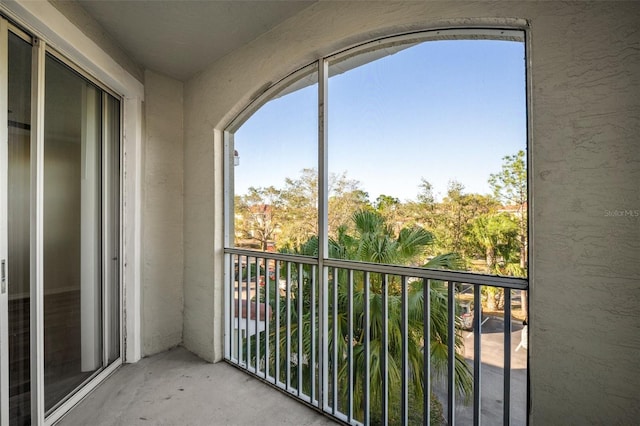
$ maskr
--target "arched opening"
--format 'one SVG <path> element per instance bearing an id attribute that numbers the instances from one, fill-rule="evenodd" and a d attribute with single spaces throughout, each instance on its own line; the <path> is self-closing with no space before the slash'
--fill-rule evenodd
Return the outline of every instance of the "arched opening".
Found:
<path id="1" fill-rule="evenodd" d="M 526 423 L 527 375 L 526 337 L 528 232 L 526 72 L 524 32 L 516 30 L 435 30 L 380 39 L 321 59 L 281 80 L 237 117 L 225 131 L 226 242 L 225 255 L 226 359 L 348 423 L 407 422 L 458 418 L 493 423 L 506 418 L 517 424 Z"/>

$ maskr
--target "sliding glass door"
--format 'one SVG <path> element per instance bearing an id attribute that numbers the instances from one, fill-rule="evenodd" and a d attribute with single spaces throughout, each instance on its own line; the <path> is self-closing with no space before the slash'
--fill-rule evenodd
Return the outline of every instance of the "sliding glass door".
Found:
<path id="1" fill-rule="evenodd" d="M 100 265 L 102 256 L 101 213 L 101 186 L 102 182 L 101 151 L 101 98 L 99 89 L 76 74 L 51 56 L 46 56 L 44 151 L 44 382 L 46 410 L 51 408 L 102 366 L 102 273 Z"/>
<path id="2" fill-rule="evenodd" d="M 32 46 L 28 37 L 8 32 L 8 75 L 7 142 L 3 148 L 7 155 L 7 185 L 5 190 L 7 207 L 7 257 L 3 257 L 5 278 L 3 288 L 7 293 L 8 328 L 9 416 L 12 425 L 29 424 L 30 420 L 30 236 L 30 188 L 31 184 L 30 169 L 31 111 L 31 86 Z"/>
<path id="3" fill-rule="evenodd" d="M 54 51 L 32 41 L 30 36 L 0 18 L 0 62 L 2 119 L 7 125 L 2 128 L 0 144 L 0 249 L 2 284 L 0 300 L 0 426 L 38 424 L 47 416 L 64 410 L 71 397 L 88 384 L 109 366 L 119 363 L 121 355 L 120 218 L 120 101 L 107 90 L 81 73 Z"/>

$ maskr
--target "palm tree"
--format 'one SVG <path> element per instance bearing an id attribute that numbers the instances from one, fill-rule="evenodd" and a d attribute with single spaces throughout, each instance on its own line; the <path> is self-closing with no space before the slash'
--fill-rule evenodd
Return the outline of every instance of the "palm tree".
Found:
<path id="1" fill-rule="evenodd" d="M 421 258 L 425 251 L 434 241 L 433 235 L 425 229 L 418 227 L 403 228 L 395 235 L 379 213 L 371 210 L 359 210 L 351 217 L 355 225 L 354 236 L 339 231 L 337 241 L 332 242 L 333 249 L 330 253 L 332 257 L 376 263 L 415 265 Z M 423 385 L 422 381 L 423 373 L 423 280 L 411 280 L 408 284 L 408 355 L 410 370 L 410 383 L 411 393 L 417 401 L 422 401 Z M 401 363 L 402 347 L 401 322 L 402 314 L 401 283 L 398 277 L 390 277 L 388 281 L 388 366 L 389 394 L 398 396 L 401 390 Z M 437 375 L 446 376 L 448 347 L 446 287 L 440 282 L 432 282 L 430 287 L 431 325 L 430 347 L 432 364 Z M 382 359 L 384 348 L 382 344 L 383 328 L 383 278 L 373 273 L 370 278 L 370 357 L 372 361 Z M 364 328 L 364 280 L 362 276 L 354 277 L 354 334 L 355 377 L 365 378 L 365 358 L 356 356 L 364 352 L 364 335 L 368 332 Z M 465 397 L 471 389 L 471 374 L 467 363 L 458 350 L 456 354 L 456 389 Z M 375 401 L 382 401 L 382 376 L 384 372 L 381 364 L 372 362 L 372 375 L 370 379 L 371 405 L 373 413 L 379 410 Z M 459 258 L 451 253 L 435 257 L 421 267 L 455 269 L 461 264 Z M 364 414 L 363 386 L 355 386 L 353 395 L 356 416 Z M 348 280 L 339 279 L 338 292 L 343 294 L 347 292 Z M 345 329 L 339 331 L 338 336 L 347 336 L 347 324 L 342 320 L 338 325 Z M 455 335 L 455 346 L 461 351 L 463 344 L 460 335 Z M 343 362 L 342 376 L 348 374 L 347 363 Z M 399 412 L 391 412 L 390 416 L 398 416 Z M 345 312 L 344 307 L 340 307 L 339 312 Z M 344 337 L 341 342 L 349 342 Z"/>
<path id="2" fill-rule="evenodd" d="M 336 282 L 338 306 L 333 306 L 334 297 L 332 284 L 329 285 L 329 354 L 330 376 L 337 375 L 339 393 L 338 404 L 343 411 L 348 397 L 352 398 L 355 418 L 363 421 L 366 404 L 364 400 L 365 363 L 370 362 L 370 404 L 373 424 L 379 421 L 383 396 L 382 380 L 384 373 L 382 360 L 385 355 L 383 309 L 385 286 L 388 297 L 387 362 L 387 376 L 389 391 L 389 419 L 399 418 L 399 400 L 402 384 L 402 335 L 401 331 L 402 285 L 398 276 L 388 276 L 386 281 L 380 274 L 369 274 L 369 300 L 365 302 L 365 281 L 362 273 L 353 272 L 353 288 L 349 290 L 349 279 L 347 270 L 338 270 L 334 278 L 331 270 L 330 283 Z M 336 240 L 330 240 L 329 255 L 335 258 L 390 264 L 417 265 L 427 247 L 433 243 L 433 234 L 420 227 L 402 228 L 396 236 L 379 213 L 372 210 L 359 210 L 352 215 L 354 230 L 350 235 L 344 227 L 340 227 Z M 421 407 L 423 391 L 423 279 L 408 280 L 408 305 L 406 309 L 408 321 L 408 335 L 409 385 L 411 398 Z M 431 311 L 431 334 L 430 339 L 431 361 L 436 377 L 446 377 L 448 353 L 447 302 L 446 287 L 442 282 L 432 282 L 429 291 Z M 298 281 L 303 284 L 303 347 L 295 359 L 309 360 L 312 351 L 311 332 L 311 269 L 304 268 L 300 278 L 295 270 L 292 276 L 292 297 L 296 298 Z M 460 335 L 455 333 L 455 375 L 457 392 L 466 399 L 472 388 L 471 369 L 461 354 L 463 343 Z M 297 299 L 290 302 L 291 327 L 288 334 L 282 322 L 271 329 L 271 341 L 275 343 L 276 328 L 280 327 L 280 350 L 283 354 L 288 338 L 292 353 L 298 354 Z M 455 254 L 445 254 L 434 258 L 420 267 L 456 269 L 460 261 Z M 314 237 L 291 252 L 304 255 L 317 256 L 318 240 Z M 312 369 L 307 361 L 302 366 L 304 392 L 310 392 Z M 348 395 L 349 365 L 349 345 L 351 345 L 354 384 L 352 394 Z M 352 341 L 349 340 L 348 306 L 350 292 L 352 297 Z M 281 356 L 281 381 L 291 361 Z M 281 319 L 286 317 L 286 297 L 280 297 Z M 369 330 L 365 328 L 365 303 L 369 304 Z M 365 337 L 369 332 L 369 360 L 365 356 Z M 297 383 L 297 367 L 290 370 L 292 382 Z M 413 411 L 421 415 L 421 409 L 415 406 Z M 334 330 L 339 338 L 334 341 Z"/>

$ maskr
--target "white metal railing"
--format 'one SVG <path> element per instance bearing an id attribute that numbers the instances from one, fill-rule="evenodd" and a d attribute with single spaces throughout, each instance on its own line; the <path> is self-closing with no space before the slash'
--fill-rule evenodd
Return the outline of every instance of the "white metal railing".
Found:
<path id="1" fill-rule="evenodd" d="M 518 388 L 521 406 L 513 411 L 512 368 L 512 290 L 528 290 L 527 279 L 330 259 L 323 259 L 322 271 L 317 258 L 230 248 L 225 250 L 225 357 L 227 361 L 346 423 L 355 424 L 437 424 L 436 412 L 443 410 L 442 419 L 450 425 L 457 423 L 526 424 L 526 359 Z M 490 366 L 484 363 L 482 355 L 483 338 L 490 336 L 483 332 L 483 315 L 473 315 L 472 331 L 463 334 L 459 303 L 460 289 L 473 290 L 472 300 L 475 307 L 481 306 L 481 286 L 486 286 L 503 292 L 504 310 L 502 333 L 502 356 Z M 497 386 L 495 377 L 483 384 L 483 377 L 497 369 L 494 364 L 501 364 L 502 393 L 496 397 L 483 397 L 488 385 Z M 497 401 L 501 406 L 501 414 L 484 407 Z M 474 353 L 465 355 L 464 345 L 472 343 Z"/>

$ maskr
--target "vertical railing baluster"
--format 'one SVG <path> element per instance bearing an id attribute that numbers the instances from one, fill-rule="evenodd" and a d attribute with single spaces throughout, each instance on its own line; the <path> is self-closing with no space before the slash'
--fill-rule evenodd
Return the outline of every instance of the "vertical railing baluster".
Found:
<path id="1" fill-rule="evenodd" d="M 455 322 L 456 314 L 455 291 L 455 283 L 450 281 L 448 283 L 448 334 L 447 338 L 448 346 L 448 417 L 448 425 L 455 425 Z"/>
<path id="2" fill-rule="evenodd" d="M 253 339 L 255 343 L 255 361 L 254 365 L 256 374 L 260 376 L 260 341 L 259 337 L 260 311 L 260 269 L 259 262 L 260 260 L 256 255 L 255 260 L 256 273 L 255 280 L 255 311 L 254 313 L 255 317 L 254 321 L 255 329 L 255 338 Z"/>
<path id="3" fill-rule="evenodd" d="M 401 418 L 402 424 L 408 424 L 408 386 L 409 376 L 408 353 L 408 287 L 407 277 L 403 275 L 401 278 L 401 284 L 402 288 L 401 293 L 401 322 L 402 344 L 402 382 L 401 405 Z"/>
<path id="4" fill-rule="evenodd" d="M 333 271 L 333 334 L 333 355 L 332 368 L 333 372 L 332 377 L 332 398 L 333 400 L 332 412 L 335 416 L 338 411 L 338 370 L 339 366 L 338 359 L 338 321 L 339 323 L 338 314 L 338 275 L 339 271 L 338 268 L 334 268 Z"/>
<path id="5" fill-rule="evenodd" d="M 389 390 L 388 375 L 388 342 L 389 344 L 388 333 L 389 303 L 388 296 L 388 275 L 385 273 L 382 278 L 383 316 L 382 353 L 382 361 L 381 366 L 382 370 L 381 374 L 382 380 L 382 419 L 383 425 L 388 425 L 388 412 L 389 408 L 388 399 Z"/>
<path id="6" fill-rule="evenodd" d="M 242 329 L 243 314 L 246 315 L 246 311 L 243 307 L 244 286 L 244 282 L 242 277 L 243 273 L 242 256 L 238 256 L 238 331 L 237 335 L 238 353 L 238 364 L 242 366 L 244 349 L 243 344 L 241 328 Z"/>
<path id="7" fill-rule="evenodd" d="M 270 334 L 270 314 L 271 310 L 270 308 L 271 304 L 270 297 L 270 276 L 269 272 L 270 268 L 271 260 L 267 258 L 264 259 L 265 267 L 265 303 L 264 307 L 265 317 L 264 316 L 265 324 L 265 379 L 268 380 L 270 379 L 270 353 L 271 355 L 270 346 L 271 341 Z"/>
<path id="8" fill-rule="evenodd" d="M 315 265 L 311 265 L 311 286 L 310 290 L 311 294 L 310 298 L 311 302 L 310 306 L 311 310 L 310 330 L 311 330 L 310 364 L 310 372 L 311 388 L 310 397 L 312 405 L 316 405 L 316 352 L 317 348 L 316 341 L 317 336 L 316 329 L 316 316 L 317 312 L 316 307 L 316 289 L 317 281 L 316 276 L 317 270 Z"/>
<path id="9" fill-rule="evenodd" d="M 318 266 L 318 273 L 321 274 L 319 278 L 319 335 L 318 337 L 321 348 L 319 364 L 320 364 L 319 377 L 319 403 L 323 411 L 328 411 L 329 399 L 329 307 L 329 271 L 328 267 Z"/>
<path id="10" fill-rule="evenodd" d="M 503 376 L 504 380 L 503 391 L 503 399 L 504 403 L 503 410 L 503 425 L 508 426 L 510 423 L 510 398 L 511 394 L 510 390 L 511 384 L 511 334 L 512 330 L 511 321 L 511 290 L 505 287 L 504 292 L 504 371 Z"/>
<path id="11" fill-rule="evenodd" d="M 364 416 L 363 423 L 367 426 L 370 422 L 370 383 L 371 379 L 370 362 L 370 274 L 367 270 L 364 275 L 364 314 L 362 331 L 364 335 L 365 372 L 363 386 L 364 384 Z"/>
<path id="12" fill-rule="evenodd" d="M 473 285 L 474 291 L 473 329 L 474 335 L 474 383 L 473 422 L 474 426 L 480 426 L 481 422 L 481 376 L 482 372 L 481 357 L 482 314 L 481 301 L 481 286 L 476 284 Z"/>
<path id="13" fill-rule="evenodd" d="M 285 336 L 286 340 L 286 390 L 290 392 L 291 366 L 291 262 L 287 262 L 286 281 L 286 332 Z"/>
<path id="14" fill-rule="evenodd" d="M 430 356 L 431 346 L 431 327 L 430 284 L 430 280 L 424 277 L 423 282 L 423 366 L 423 382 L 424 386 L 423 391 L 423 423 L 425 426 L 430 425 L 431 407 L 431 360 Z"/>
<path id="15" fill-rule="evenodd" d="M 353 418 L 353 361 L 353 270 L 349 269 L 348 274 L 347 301 L 348 299 L 347 316 L 347 324 L 348 330 L 347 349 L 348 353 L 347 357 L 348 367 L 348 383 L 347 406 L 347 419 L 350 424 Z"/>
<path id="16" fill-rule="evenodd" d="M 235 291 L 235 271 L 233 266 L 235 255 L 231 254 L 225 254 L 227 261 L 228 259 L 227 266 L 230 271 L 227 276 L 227 280 L 225 284 L 226 290 L 226 304 L 228 307 L 226 310 L 226 329 L 228 333 L 228 337 L 224 343 L 228 346 L 228 350 L 225 350 L 230 361 L 233 361 L 233 353 L 234 349 L 233 338 L 235 323 L 234 295 Z"/>
<path id="17" fill-rule="evenodd" d="M 245 301 L 246 309 L 246 327 L 245 331 L 246 353 L 246 368 L 250 370 L 251 362 L 250 326 L 251 308 L 250 304 L 251 294 L 251 282 L 252 278 L 251 269 L 251 258 L 247 256 L 246 259 L 247 276 L 246 281 L 246 297 Z"/>
<path id="18" fill-rule="evenodd" d="M 298 277 L 297 300 L 297 377 L 297 391 L 299 398 L 302 394 L 302 381 L 303 377 L 302 373 L 302 369 L 304 354 L 302 342 L 303 326 L 302 322 L 303 314 L 303 267 L 302 263 L 298 263 Z"/>
<path id="19" fill-rule="evenodd" d="M 276 259 L 275 264 L 275 328 L 275 341 L 274 345 L 275 351 L 275 383 L 279 385 L 281 382 L 280 373 L 281 375 L 280 364 L 281 364 L 280 353 L 281 344 L 280 339 L 281 324 L 280 309 L 280 301 L 281 297 L 280 290 L 280 261 Z"/>

